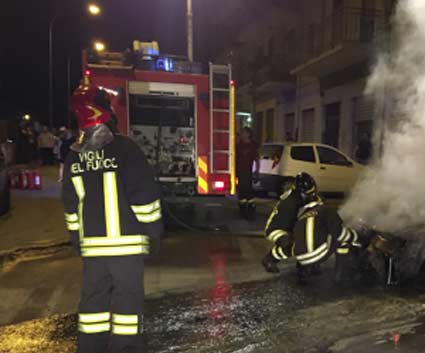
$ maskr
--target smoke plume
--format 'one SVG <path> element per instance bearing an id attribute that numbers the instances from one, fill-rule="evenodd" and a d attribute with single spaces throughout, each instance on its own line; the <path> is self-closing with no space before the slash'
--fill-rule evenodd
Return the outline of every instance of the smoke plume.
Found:
<path id="1" fill-rule="evenodd" d="M 400 0 L 392 22 L 392 31 L 388 48 L 378 55 L 377 60 L 367 84 L 366 94 L 373 96 L 377 107 L 374 144 L 375 160 L 366 170 L 363 176 L 354 189 L 351 196 L 341 210 L 342 216 L 349 222 L 354 222 L 361 218 L 367 225 L 374 226 L 381 230 L 394 232 L 425 224 L 425 0 Z"/>

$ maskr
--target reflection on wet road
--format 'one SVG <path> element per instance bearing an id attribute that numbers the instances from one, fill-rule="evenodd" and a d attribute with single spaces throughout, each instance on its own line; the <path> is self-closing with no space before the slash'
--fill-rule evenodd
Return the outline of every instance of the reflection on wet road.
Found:
<path id="1" fill-rule="evenodd" d="M 146 301 L 146 334 L 149 344 L 149 352 L 156 353 L 174 352 L 197 353 L 245 353 L 256 352 L 261 353 L 342 352 L 346 353 L 375 352 L 387 352 L 395 349 L 394 334 L 400 335 L 399 352 L 424 352 L 425 331 L 421 323 L 425 314 L 424 297 L 417 291 L 390 291 L 379 288 L 347 289 L 337 289 L 328 275 L 318 277 L 307 287 L 299 287 L 293 273 L 263 281 L 233 284 L 226 280 L 225 271 L 227 264 L 227 257 L 212 253 L 209 259 L 214 275 L 215 283 L 211 288 L 187 293 L 167 295 Z M 0 328 L 0 353 L 73 352 L 75 336 L 75 314 Z"/>

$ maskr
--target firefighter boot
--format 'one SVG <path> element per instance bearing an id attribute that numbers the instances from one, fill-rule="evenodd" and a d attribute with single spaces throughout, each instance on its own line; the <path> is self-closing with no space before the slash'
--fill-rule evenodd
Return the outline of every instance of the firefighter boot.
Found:
<path id="1" fill-rule="evenodd" d="M 314 264 L 308 267 L 308 272 L 310 276 L 318 276 L 322 275 L 322 273 L 321 269 L 320 264 Z"/>
<path id="2" fill-rule="evenodd" d="M 297 272 L 298 283 L 301 285 L 307 285 L 308 272 L 306 267 L 303 266 L 297 262 L 296 266 Z"/>
<path id="3" fill-rule="evenodd" d="M 264 266 L 266 272 L 271 273 L 278 273 L 280 272 L 278 267 L 277 266 L 278 260 L 274 259 L 274 258 L 270 253 L 266 255 L 262 261 L 262 265 Z"/>
<path id="4" fill-rule="evenodd" d="M 253 202 L 248 202 L 246 212 L 246 219 L 249 221 L 254 221 L 256 216 L 256 204 Z"/>
<path id="5" fill-rule="evenodd" d="M 247 202 L 239 201 L 239 211 L 241 218 L 246 219 L 247 219 Z"/>

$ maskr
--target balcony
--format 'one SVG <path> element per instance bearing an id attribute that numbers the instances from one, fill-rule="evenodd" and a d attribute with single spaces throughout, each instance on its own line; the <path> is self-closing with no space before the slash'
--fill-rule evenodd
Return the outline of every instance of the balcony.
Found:
<path id="1" fill-rule="evenodd" d="M 309 28 L 298 32 L 297 38 L 296 51 L 298 65 L 290 72 L 297 75 L 316 76 L 321 77 L 348 67 L 366 60 L 370 57 L 371 49 L 375 43 L 378 33 L 382 32 L 385 22 L 384 12 L 376 10 L 367 10 L 360 8 L 349 8 L 345 7 L 338 11 L 319 24 L 310 25 Z"/>

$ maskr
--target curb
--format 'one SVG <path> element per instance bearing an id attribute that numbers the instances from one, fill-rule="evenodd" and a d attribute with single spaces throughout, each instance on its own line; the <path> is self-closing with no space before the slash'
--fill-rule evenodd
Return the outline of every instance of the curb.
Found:
<path id="1" fill-rule="evenodd" d="M 57 252 L 70 245 L 70 240 L 63 238 L 54 240 L 46 241 L 41 241 L 33 244 L 26 247 L 0 251 L 0 271 L 2 271 L 6 268 L 22 260 L 34 258 L 47 257 L 56 254 Z"/>

